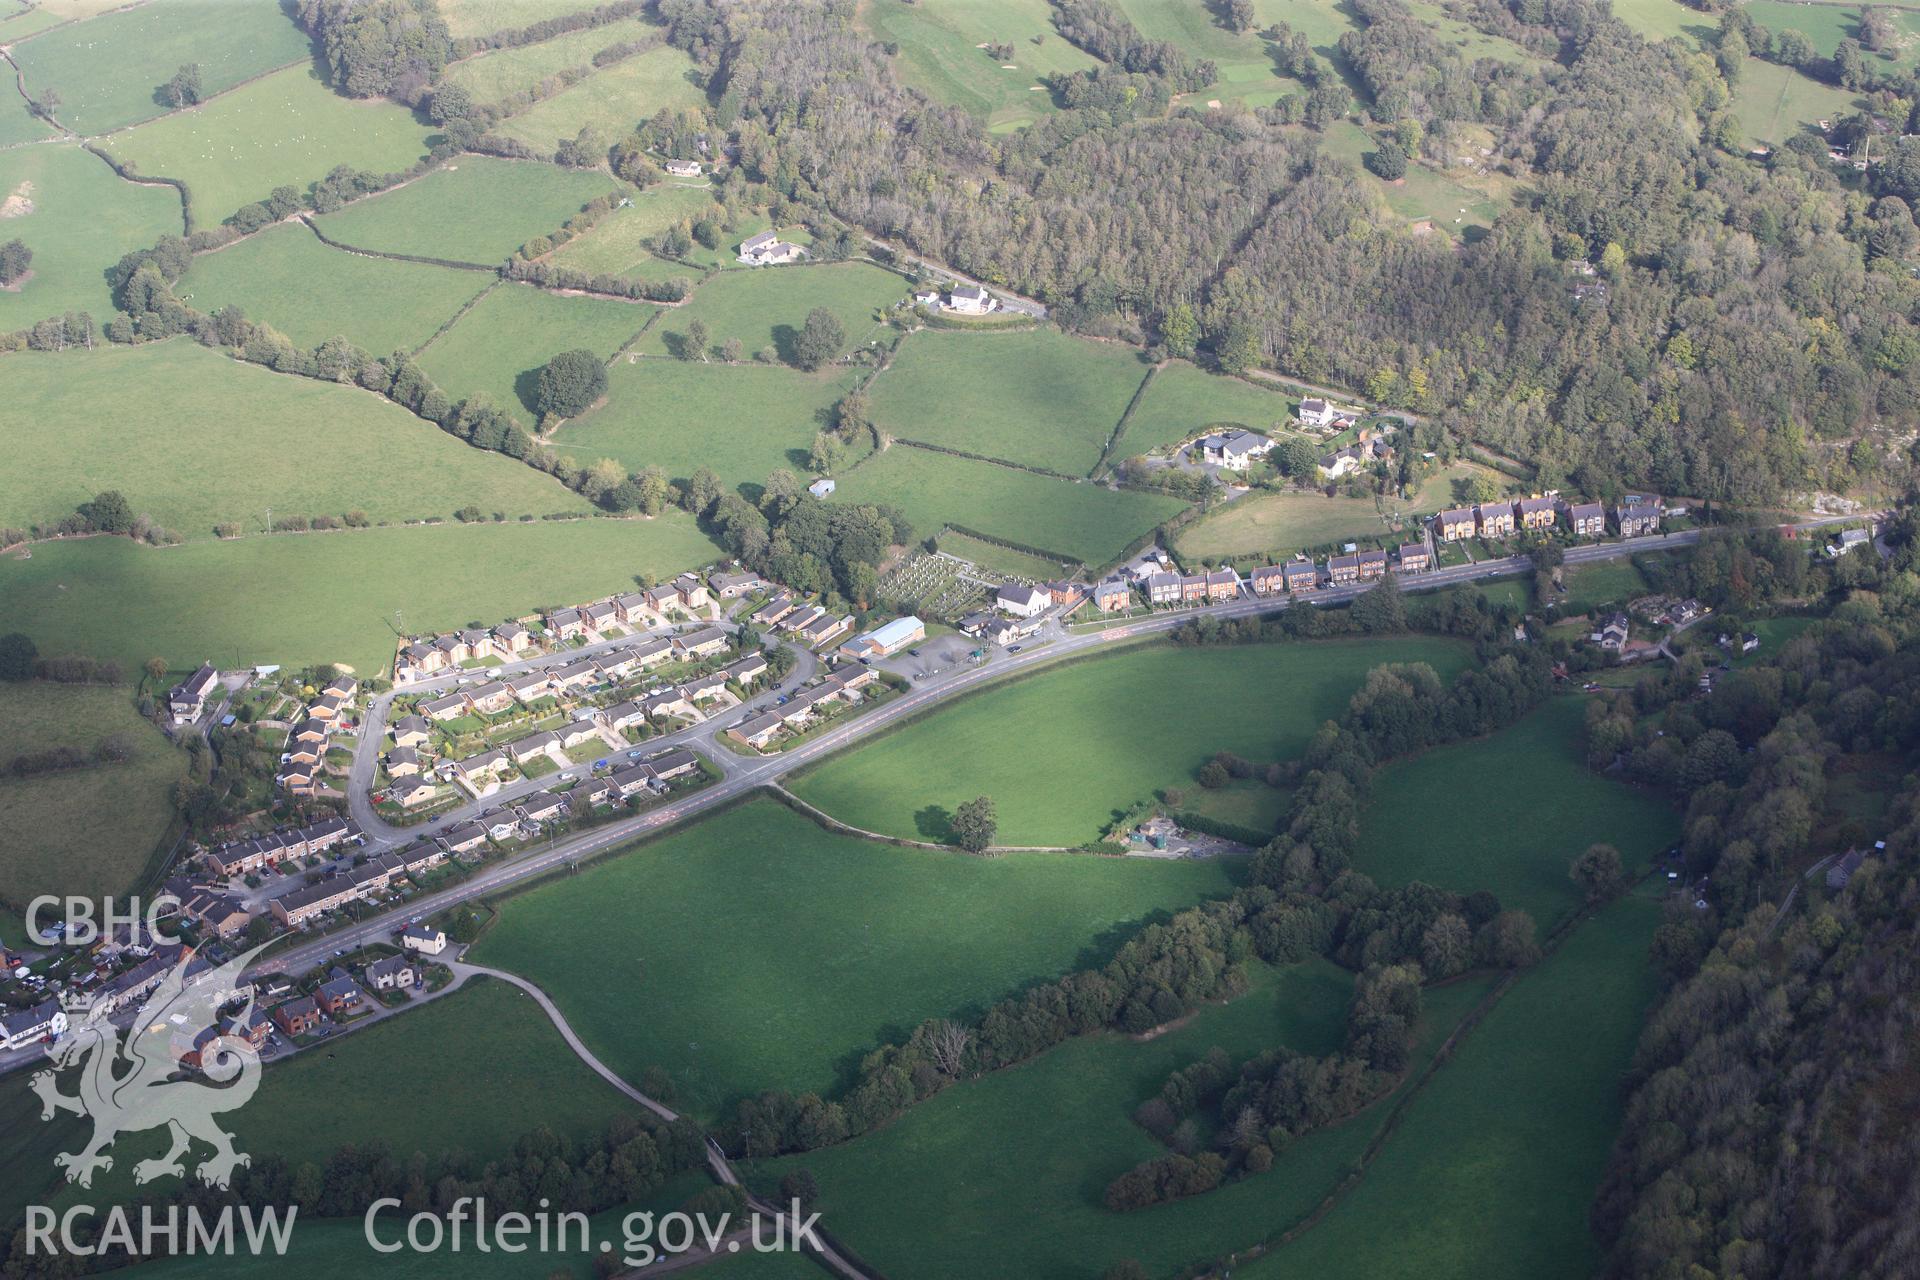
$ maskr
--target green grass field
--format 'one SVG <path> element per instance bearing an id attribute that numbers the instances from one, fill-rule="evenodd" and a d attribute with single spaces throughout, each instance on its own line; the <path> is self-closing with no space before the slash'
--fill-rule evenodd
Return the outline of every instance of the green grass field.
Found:
<path id="1" fill-rule="evenodd" d="M 1836 118 L 1854 111 L 1857 94 L 1818 82 L 1798 71 L 1750 57 L 1741 68 L 1732 103 L 1734 114 L 1752 142 L 1781 145 L 1796 134 L 1813 127 L 1816 120 Z"/>
<path id="2" fill-rule="evenodd" d="M 418 1151 L 430 1157 L 458 1150 L 483 1161 L 508 1155 L 517 1140 L 542 1125 L 571 1140 L 593 1140 L 614 1119 L 637 1108 L 590 1070 L 568 1047 L 533 998 L 507 984 L 482 977 L 407 1014 L 264 1068 L 257 1096 L 228 1119 L 237 1149 L 321 1165 L 345 1143 L 384 1143 L 402 1163 Z M 113 1169 L 87 1191 L 65 1188 L 52 1202 L 114 1203 L 138 1194 L 131 1173 L 134 1161 L 165 1151 L 165 1132 L 149 1132 L 117 1141 Z M 444 1076 L 448 1063 L 459 1063 L 459 1088 L 421 1088 L 419 1082 Z M 324 1098 L 328 1120 L 317 1125 L 310 1107 Z"/>
<path id="3" fill-rule="evenodd" d="M 513 517 L 590 509 L 584 500 L 552 479 L 505 455 L 476 450 L 372 393 L 248 366 L 182 339 L 165 343 L 53 354 L 21 353 L 9 362 L 9 398 L 21 420 L 8 439 L 14 465 L 0 482 L 0 523 L 22 526 L 59 519 L 103 489 L 119 488 L 136 509 L 184 538 L 211 539 L 217 523 L 230 521 L 259 533 L 269 505 L 279 517 L 364 511 L 374 522 L 448 515 L 469 503 Z"/>
<path id="4" fill-rule="evenodd" d="M 1375 138 L 1350 120 L 1339 120 L 1327 128 L 1322 138 L 1322 150 L 1352 162 L 1363 183 L 1373 185 L 1393 212 L 1412 221 L 1427 220 L 1436 229 L 1456 238 L 1472 230 L 1487 230 L 1512 203 L 1504 197 L 1461 183 L 1422 162 L 1409 164 L 1405 177 L 1393 182 L 1383 181 L 1364 167 L 1363 156 L 1379 147 Z"/>
<path id="5" fill-rule="evenodd" d="M 629 1079 L 656 1065 L 671 1073 L 679 1104 L 705 1120 L 741 1093 L 767 1088 L 827 1091 L 864 1052 L 929 1017 L 977 1009 L 1037 978 L 1051 977 L 1107 955 L 1142 918 L 1228 891 L 1232 867 L 1219 861 L 1170 863 L 1033 854 L 994 859 L 908 849 L 832 835 L 777 803 L 762 799 L 512 899 L 477 947 L 477 960 L 527 976 L 549 993 L 596 1054 Z M 560 936 L 618 940 L 586 948 L 554 945 Z"/>
<path id="6" fill-rule="evenodd" d="M 1118 459 L 1146 453 L 1157 447 L 1175 444 L 1217 424 L 1229 424 L 1272 435 L 1285 427 L 1297 407 L 1299 399 L 1240 379 L 1208 374 L 1186 361 L 1171 362 L 1155 373 L 1130 414 L 1110 456 Z"/>
<path id="7" fill-rule="evenodd" d="M 1217 751 L 1228 750 L 1260 763 L 1295 757 L 1321 722 L 1339 716 L 1371 667 L 1388 662 L 1426 661 L 1448 680 L 1469 662 L 1465 647 L 1433 637 L 1190 649 L 1153 644 L 1071 665 L 973 696 L 861 748 L 837 755 L 791 784 L 796 794 L 849 824 L 891 835 L 941 839 L 945 812 L 982 793 L 995 799 L 1001 844 L 1075 844 L 1094 839 L 1113 815 L 1165 786 L 1195 790 L 1192 773 Z"/>
<path id="8" fill-rule="evenodd" d="M 840 476 L 834 500 L 848 502 L 885 502 L 900 506 L 923 538 L 952 523 L 1093 566 L 1102 566 L 1119 556 L 1128 546 L 1184 508 L 1179 500 L 1159 494 L 1119 490 L 1051 478 L 1016 469 L 897 444 Z"/>
<path id="9" fill-rule="evenodd" d="M 370 674 L 390 664 L 396 611 L 403 611 L 405 629 L 416 633 L 496 621 L 542 605 L 576 602 L 628 588 L 637 573 L 659 578 L 713 560 L 717 549 L 687 518 L 664 516 L 651 521 L 605 520 L 409 527 L 251 538 L 162 549 L 141 548 L 124 539 L 100 538 L 35 546 L 30 559 L 0 559 L 0 597 L 9 601 L 8 626 L 30 634 L 45 653 L 77 652 L 121 660 L 130 669 L 156 654 L 178 668 L 209 659 L 223 666 L 338 662 Z"/>
<path id="10" fill-rule="evenodd" d="M 1631 874 L 1637 874 L 1678 837 L 1679 816 L 1653 795 L 1588 771 L 1578 745 L 1585 700 L 1554 698 L 1519 723 L 1488 738 L 1452 745 L 1387 765 L 1375 778 L 1371 802 L 1363 814 L 1356 867 L 1389 886 L 1417 880 L 1460 891 L 1491 890 L 1505 906 L 1530 911 L 1543 932 L 1581 903 L 1568 874 L 1569 863 L 1593 842 L 1614 844 Z"/>
<path id="11" fill-rule="evenodd" d="M 1444 482 L 1424 486 L 1409 500 L 1377 500 L 1373 498 L 1328 497 L 1318 492 L 1256 491 L 1227 503 L 1181 531 L 1176 544 L 1183 555 L 1200 559 L 1219 559 L 1252 554 L 1278 560 L 1300 549 L 1349 540 L 1376 538 L 1390 541 L 1418 538 L 1418 526 L 1411 518 L 1450 504 L 1450 487 Z M 1396 532 L 1387 520 L 1390 512 L 1402 516 L 1401 529 Z"/>
<path id="12" fill-rule="evenodd" d="M 621 359 L 610 368 L 608 404 L 563 427 L 553 439 L 555 449 L 585 464 L 610 455 L 634 471 L 658 464 L 673 478 L 686 478 L 704 464 L 729 485 L 763 481 L 775 467 L 803 470 L 815 433 L 830 420 L 831 407 L 846 392 L 848 380 L 752 365 L 731 367 L 658 358 Z"/>
<path id="13" fill-rule="evenodd" d="M 1050 329 L 1006 334 L 967 333 L 931 330 L 914 334 L 902 343 L 890 367 L 874 379 L 871 394 L 875 420 L 896 436 L 1075 475 L 1091 472 L 1147 370 L 1132 349 L 1077 339 Z"/>
<path id="14" fill-rule="evenodd" d="M 169 787 L 186 773 L 186 757 L 136 713 L 131 687 L 71 686 L 34 682 L 0 685 L 0 723 L 5 723 L 7 745 L 0 757 L 61 746 L 89 749 L 109 734 L 123 734 L 136 748 L 127 762 L 26 778 L 0 777 L 0 823 L 10 835 L 0 845 L 0 902 L 21 913 L 32 898 L 43 893 L 101 896 L 128 894 L 146 867 L 174 815 Z M 8 935 L 3 941 L 18 945 L 22 938 Z"/>
<path id="15" fill-rule="evenodd" d="M 310 58 L 310 42 L 280 0 L 155 0 L 46 34 L 17 46 L 12 53 L 30 93 L 56 89 L 62 99 L 56 114 L 62 124 L 82 135 L 96 135 L 156 117 L 174 109 L 159 90 L 184 64 L 195 63 L 201 68 L 203 101 L 252 77 Z"/>
<path id="16" fill-rule="evenodd" d="M 1383 1100 L 1351 1120 L 1307 1134 L 1288 1147 L 1269 1173 L 1241 1180 L 1205 1195 L 1125 1215 L 1106 1210 L 1101 1198 L 1108 1182 L 1131 1166 L 1166 1150 L 1131 1122 L 1133 1107 L 1155 1094 L 1167 1075 L 1219 1046 L 1238 1058 L 1281 1044 L 1311 1053 L 1336 1048 L 1352 979 L 1332 966 L 1318 962 L 1282 970 L 1254 969 L 1255 988 L 1235 1002 L 1209 1007 L 1150 1041 L 1108 1034 L 1071 1040 L 1026 1063 L 949 1089 L 885 1128 L 850 1144 L 751 1168 L 752 1181 L 769 1187 L 790 1167 L 813 1169 L 822 1189 L 819 1205 L 836 1236 L 883 1273 L 940 1280 L 1017 1275 L 1026 1280 L 1081 1280 L 1129 1258 L 1162 1277 L 1263 1240 L 1303 1218 L 1339 1181 L 1379 1131 L 1393 1103 Z M 1486 981 L 1471 981 L 1428 992 L 1416 1062 L 1424 1062 L 1487 990 Z"/>
<path id="17" fill-rule="evenodd" d="M 712 348 L 733 337 L 741 340 L 747 357 L 769 350 L 784 362 L 792 357 L 792 345 L 812 308 L 824 307 L 839 319 L 846 335 L 846 347 L 851 350 L 885 334 L 887 328 L 875 315 L 903 298 L 908 286 L 895 274 L 864 263 L 844 263 L 779 270 L 721 273 L 704 283 L 689 302 L 664 314 L 635 348 L 642 353 L 679 355 L 689 326 L 696 319 L 707 324 Z"/>
<path id="18" fill-rule="evenodd" d="M 1299 83 L 1278 73 L 1262 39 L 1254 31 L 1235 35 L 1219 23 L 1215 10 L 1206 4 L 1163 3 L 1159 0 L 1120 0 L 1119 7 L 1147 39 L 1166 39 L 1197 59 L 1214 59 L 1219 69 L 1215 83 L 1181 98 L 1184 105 L 1201 106 L 1236 101 L 1248 107 L 1270 106 L 1283 95 L 1300 90 Z M 1351 23 L 1329 4 L 1276 3 L 1271 0 L 1256 0 L 1256 30 L 1276 20 L 1285 21 L 1304 31 L 1317 47 L 1324 41 L 1329 50 Z"/>
<path id="19" fill-rule="evenodd" d="M 51 138 L 56 131 L 28 110 L 24 101 L 16 94 L 10 100 L 0 101 L 0 147 L 10 147 L 17 144 Z M 7 27 L 0 23 L 0 42 L 6 38 Z"/>
<path id="20" fill-rule="evenodd" d="M 1657 986 L 1645 958 L 1660 912 L 1647 900 L 1629 897 L 1582 925 L 1558 952 L 1506 994 L 1412 1105 L 1382 1153 L 1356 1188 L 1298 1240 L 1234 1274 L 1250 1280 L 1535 1280 L 1594 1275 L 1601 1258 L 1588 1226 L 1588 1213 L 1621 1117 L 1621 1084 Z"/>
<path id="21" fill-rule="evenodd" d="M 679 222 L 691 222 L 718 209 L 709 188 L 663 181 L 635 195 L 631 206 L 614 210 L 586 233 L 556 250 L 551 260 L 588 273 L 633 274 L 637 264 L 648 264 L 642 278 L 678 275 L 698 279 L 698 271 L 681 264 L 655 258 L 643 242 Z M 707 250 L 696 242 L 690 251 L 688 260 L 713 265 L 733 256 L 732 249 Z"/>
<path id="22" fill-rule="evenodd" d="M 701 90 L 687 78 L 693 63 L 682 50 L 663 45 L 609 66 L 496 126 L 495 132 L 541 150 L 551 150 L 563 139 L 572 140 L 583 127 L 594 129 L 609 145 L 664 108 L 698 107 L 706 101 Z"/>
<path id="23" fill-rule="evenodd" d="M 1095 59 L 1057 35 L 1048 5 L 1041 0 L 951 0 L 936 6 L 907 4 L 902 0 L 873 0 L 862 8 L 861 19 L 875 40 L 899 45 L 894 67 L 901 80 L 939 101 L 968 111 L 996 132 L 1025 127 L 1054 107 L 1050 94 L 1041 85 L 1042 77 L 1055 73 L 1071 74 L 1097 65 Z M 992 42 L 1011 44 L 1016 48 L 1012 64 L 1002 64 L 979 46 Z"/>
<path id="24" fill-rule="evenodd" d="M 251 319 L 267 323 L 309 349 L 339 334 L 376 356 L 420 346 L 465 304 L 494 282 L 492 275 L 413 263 L 372 258 L 327 247 L 305 226 L 289 225 L 269 229 L 212 253 L 199 255 L 178 290 L 193 297 L 193 306 L 210 313 L 228 304 L 240 306 Z"/>
<path id="25" fill-rule="evenodd" d="M 497 31 L 517 30 L 548 19 L 597 7 L 591 0 L 442 0 L 438 7 L 454 37 L 489 35 Z"/>
<path id="26" fill-rule="evenodd" d="M 1777 33 L 1793 29 L 1808 37 L 1817 53 L 1831 58 L 1843 39 L 1860 40 L 1860 7 L 1842 4 L 1816 3 L 1792 3 L 1787 0 L 1749 0 L 1742 7 L 1757 24 Z M 1920 14 L 1901 8 L 1886 9 L 1901 37 L 1898 48 L 1881 52 L 1862 50 L 1869 67 L 1880 73 L 1913 66 L 1920 53 Z"/>
<path id="27" fill-rule="evenodd" d="M 315 220 L 330 239 L 357 248 L 490 266 L 503 262 L 528 240 L 554 232 L 592 199 L 612 193 L 618 184 L 604 173 L 565 169 L 550 164 L 467 155 L 400 188 L 359 201 Z"/>
<path id="28" fill-rule="evenodd" d="M 509 94 L 536 87 L 546 77 L 571 68 L 590 65 L 594 54 L 608 47 L 641 39 L 658 31 L 643 18 L 636 17 L 605 25 L 572 32 L 535 44 L 496 50 L 457 62 L 446 69 L 438 83 L 458 85 L 468 90 L 479 103 L 494 103 Z"/>
<path id="29" fill-rule="evenodd" d="M 613 355 L 654 317 L 654 307 L 607 298 L 563 295 L 524 285 L 502 283 L 420 353 L 420 365 L 449 396 L 457 400 L 477 394 L 489 395 L 497 406 L 531 427 L 536 421 L 535 399 L 540 368 L 561 351 L 584 348 L 603 358 Z"/>
<path id="30" fill-rule="evenodd" d="M 11 288 L 0 289 L 0 330 L 13 330 L 70 310 L 86 310 L 103 326 L 115 310 L 103 273 L 128 251 L 150 245 L 162 235 L 181 231 L 180 201 L 171 189 L 125 183 L 99 158 L 74 145 L 39 145 L 0 151 L 0 200 L 10 212 L 0 222 L 0 237 L 22 239 L 34 253 L 29 276 Z"/>
<path id="31" fill-rule="evenodd" d="M 1674 0 L 1616 0 L 1613 14 L 1653 42 L 1673 37 L 1690 37 L 1704 44 L 1710 44 L 1716 23 L 1697 10 L 1691 9 Z M 1796 12 L 1805 12 L 1804 8 L 1796 6 Z"/>
<path id="32" fill-rule="evenodd" d="M 339 164 L 380 173 L 405 171 L 423 155 L 430 130 L 405 108 L 384 100 L 352 100 L 335 94 L 306 64 L 258 79 L 195 110 L 152 121 L 114 137 L 106 144 L 112 154 L 144 176 L 165 176 L 185 181 L 192 191 L 192 216 L 195 227 L 211 226 L 284 183 L 304 191 Z"/>

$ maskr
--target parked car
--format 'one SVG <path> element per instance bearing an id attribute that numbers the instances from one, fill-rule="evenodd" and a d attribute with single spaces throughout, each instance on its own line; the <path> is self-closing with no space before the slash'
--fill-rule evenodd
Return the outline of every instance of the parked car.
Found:
<path id="1" fill-rule="evenodd" d="M 1022 645 L 1011 645 L 1008 650 L 1009 653 L 1019 653 L 1022 649 Z"/>

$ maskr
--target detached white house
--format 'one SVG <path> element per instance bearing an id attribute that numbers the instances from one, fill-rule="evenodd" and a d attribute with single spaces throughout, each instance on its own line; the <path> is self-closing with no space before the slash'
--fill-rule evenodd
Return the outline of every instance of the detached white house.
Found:
<path id="1" fill-rule="evenodd" d="M 1027 586 L 1010 585 L 999 588 L 996 597 L 997 607 L 1014 617 L 1029 618 L 1045 610 L 1051 603 L 1051 595 L 1047 591 Z"/>
<path id="2" fill-rule="evenodd" d="M 698 161 L 671 159 L 665 162 L 666 172 L 672 176 L 681 177 L 699 177 L 703 172 L 703 168 Z"/>
<path id="3" fill-rule="evenodd" d="M 747 238 L 740 246 L 738 257 L 739 261 L 751 265 L 785 264 L 805 256 L 805 250 L 799 245 L 779 240 L 774 231 L 770 230 Z"/>
<path id="4" fill-rule="evenodd" d="M 1341 416 L 1340 412 L 1331 402 L 1321 398 L 1309 398 L 1302 401 L 1298 415 L 1301 422 L 1312 427 L 1325 427 L 1330 425 Z"/>
<path id="5" fill-rule="evenodd" d="M 1231 432 L 1203 437 L 1198 446 L 1204 461 L 1231 471 L 1240 472 L 1247 470 L 1255 460 L 1271 453 L 1275 443 L 1270 439 L 1242 429 Z"/>
<path id="6" fill-rule="evenodd" d="M 953 288 L 948 295 L 947 309 L 959 314 L 979 315 L 986 314 L 997 308 L 997 301 L 985 288 L 975 285 L 961 285 Z"/>

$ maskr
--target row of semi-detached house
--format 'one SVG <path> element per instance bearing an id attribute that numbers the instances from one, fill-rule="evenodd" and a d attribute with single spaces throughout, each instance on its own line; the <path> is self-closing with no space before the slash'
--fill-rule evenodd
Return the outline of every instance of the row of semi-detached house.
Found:
<path id="1" fill-rule="evenodd" d="M 496 657 L 504 661 L 511 661 L 525 654 L 533 644 L 531 631 L 519 621 L 507 621 L 487 630 L 471 629 L 439 635 L 427 640 L 410 643 L 402 649 L 396 667 L 396 677 L 401 680 L 415 680 L 458 667 L 469 660 Z"/>
<path id="2" fill-rule="evenodd" d="M 1598 502 L 1566 502 L 1551 496 L 1536 496 L 1512 501 L 1506 500 L 1440 511 L 1433 519 L 1434 534 L 1443 543 L 1474 537 L 1505 538 L 1521 531 L 1547 532 L 1563 522 L 1575 537 L 1602 537 L 1608 532 L 1607 506 Z M 1627 495 L 1613 506 L 1613 526 L 1621 537 L 1637 537 L 1659 532 L 1663 511 L 1662 500 L 1652 495 Z"/>
<path id="3" fill-rule="evenodd" d="M 275 868 L 284 860 L 309 856 L 331 849 L 360 834 L 357 826 L 349 820 L 333 818 L 300 828 L 275 831 L 256 838 L 232 842 L 207 852 L 203 858 L 211 870 L 223 877 L 232 877 Z"/>
<path id="4" fill-rule="evenodd" d="M 729 736 L 758 750 L 769 745 L 783 728 L 797 729 L 813 718 L 818 707 L 830 701 L 852 702 L 859 699 L 850 696 L 879 677 L 871 667 L 850 664 L 834 671 L 818 683 L 797 693 L 784 704 L 748 719 L 728 730 Z"/>
<path id="5" fill-rule="evenodd" d="M 545 698 L 582 690 L 671 660 L 682 661 L 708 657 L 728 648 L 728 635 L 718 627 L 708 627 L 674 636 L 651 638 L 575 661 L 553 670 L 529 673 L 507 681 L 489 681 L 422 702 L 417 709 L 420 716 L 439 723 L 472 713 L 497 714 L 518 703 L 528 705 Z M 427 740 L 424 726 L 408 727 L 415 740 L 401 741 L 400 733 L 404 720 L 395 723 L 397 746 L 420 746 Z"/>
<path id="6" fill-rule="evenodd" d="M 286 927 L 297 927 L 348 902 L 366 898 L 389 887 L 394 878 L 430 868 L 444 861 L 446 850 L 437 844 L 422 843 L 396 853 L 375 855 L 362 865 L 271 899 L 268 906 L 276 920 Z"/>
<path id="7" fill-rule="evenodd" d="M 630 629 L 665 624 L 675 610 L 689 613 L 709 607 L 713 598 L 706 584 L 696 575 L 686 572 L 670 583 L 664 583 L 639 592 L 604 598 L 586 605 L 555 610 L 547 615 L 548 630 L 555 639 L 563 641 L 597 634 L 614 625 Z"/>
<path id="8" fill-rule="evenodd" d="M 348 718 L 358 683 L 350 676 L 341 675 L 330 681 L 307 709 L 305 717 L 289 732 L 276 779 L 279 786 L 294 796 L 309 797 L 318 794 L 328 742 L 337 725 Z"/>

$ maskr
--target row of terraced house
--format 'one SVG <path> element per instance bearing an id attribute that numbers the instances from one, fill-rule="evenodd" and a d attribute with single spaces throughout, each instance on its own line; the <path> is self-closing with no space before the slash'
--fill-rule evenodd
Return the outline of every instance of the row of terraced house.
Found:
<path id="1" fill-rule="evenodd" d="M 1603 538 L 1608 530 L 1608 510 L 1600 502 L 1568 502 L 1550 494 L 1444 510 L 1433 517 L 1433 531 L 1440 542 L 1453 542 L 1475 537 L 1503 539 L 1522 531 L 1540 533 L 1551 532 L 1564 521 L 1565 528 L 1578 538 Z M 1644 536 L 1659 532 L 1664 509 L 1660 497 L 1634 494 L 1625 496 L 1613 506 L 1612 524 L 1619 536 L 1628 538 Z"/>

